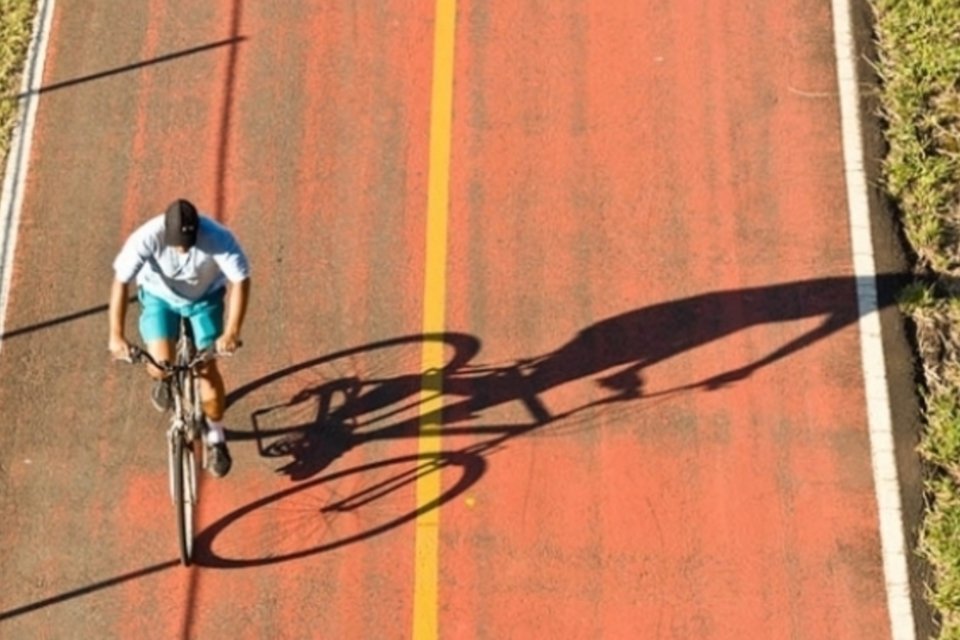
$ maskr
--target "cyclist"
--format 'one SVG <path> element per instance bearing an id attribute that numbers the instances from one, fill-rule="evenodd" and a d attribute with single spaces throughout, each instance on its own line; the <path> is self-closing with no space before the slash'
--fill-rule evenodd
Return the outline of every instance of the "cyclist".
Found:
<path id="1" fill-rule="evenodd" d="M 124 336 L 129 284 L 135 277 L 141 309 L 139 329 L 147 350 L 159 362 L 172 362 L 181 316 L 189 319 L 197 348 L 204 349 L 213 346 L 221 353 L 232 353 L 239 347 L 241 330 L 249 298 L 250 280 L 248 260 L 232 232 L 211 218 L 198 214 L 196 207 L 187 200 L 179 199 L 169 205 L 165 212 L 150 219 L 131 234 L 113 263 L 115 277 L 111 288 L 109 310 L 109 350 L 115 359 L 129 359 L 131 347 Z M 225 410 L 225 386 L 215 358 L 199 368 L 201 402 L 207 425 L 205 440 L 209 472 L 220 478 L 229 472 L 232 462 L 227 446 L 223 418 Z M 149 365 L 148 372 L 155 381 L 151 396 L 155 407 L 161 412 L 173 407 L 170 387 L 163 379 L 163 372 Z"/>

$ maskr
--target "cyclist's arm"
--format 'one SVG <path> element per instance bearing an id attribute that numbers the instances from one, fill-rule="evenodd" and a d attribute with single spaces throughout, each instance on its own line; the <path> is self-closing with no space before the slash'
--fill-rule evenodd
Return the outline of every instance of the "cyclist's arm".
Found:
<path id="1" fill-rule="evenodd" d="M 117 358 L 126 359 L 129 355 L 129 347 L 124 336 L 125 321 L 128 302 L 127 284 L 118 280 L 114 279 L 111 289 L 108 312 L 109 324 L 109 338 L 108 347 L 111 353 Z"/>
<path id="2" fill-rule="evenodd" d="M 239 346 L 240 334 L 248 303 L 250 288 L 250 266 L 246 256 L 235 236 L 224 227 L 213 227 L 211 254 L 227 281 L 227 297 L 225 315 L 224 331 L 216 346 L 218 351 L 230 353 Z"/>
<path id="3" fill-rule="evenodd" d="M 250 288 L 250 278 L 248 277 L 240 281 L 228 283 L 228 289 L 227 304 L 223 345 L 226 350 L 234 350 L 238 344 L 240 335 L 248 304 Z"/>

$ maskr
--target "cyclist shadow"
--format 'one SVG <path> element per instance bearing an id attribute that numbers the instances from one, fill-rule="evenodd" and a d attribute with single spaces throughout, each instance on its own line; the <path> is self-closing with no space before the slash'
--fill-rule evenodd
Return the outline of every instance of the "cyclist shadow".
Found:
<path id="1" fill-rule="evenodd" d="M 568 428 L 595 429 L 617 421 L 594 419 L 591 409 L 610 407 L 630 408 L 686 390 L 716 390 L 745 379 L 756 371 L 809 346 L 856 322 L 862 315 L 893 306 L 900 286 L 913 278 L 903 273 L 878 276 L 879 299 L 857 299 L 858 282 L 852 277 L 827 278 L 729 291 L 718 291 L 629 311 L 586 327 L 554 351 L 532 358 L 520 358 L 504 366 L 484 366 L 474 362 L 482 344 L 474 335 L 452 333 L 404 336 L 328 354 L 285 367 L 236 389 L 228 399 L 252 409 L 253 431 L 231 432 L 232 440 L 254 439 L 261 455 L 284 459 L 279 471 L 297 482 L 290 487 L 258 497 L 207 526 L 197 538 L 197 564 L 225 568 L 259 566 L 300 559 L 364 541 L 401 527 L 465 494 L 490 471 L 490 458 L 512 439 L 540 434 L 565 434 Z M 752 361 L 731 365 L 720 371 L 705 372 L 674 388 L 650 392 L 644 382 L 644 370 L 654 364 L 755 325 L 810 319 L 784 343 Z M 377 440 L 415 437 L 423 433 L 476 434 L 475 439 L 448 438 L 440 450 L 370 458 L 339 465 L 331 464 L 350 450 Z M 552 411 L 542 394 L 572 380 L 584 381 L 600 390 L 596 398 L 562 412 Z M 443 471 L 443 488 L 432 500 L 414 507 L 396 495 L 423 477 Z M 419 355 L 425 342 L 439 343 L 451 357 L 441 369 L 426 372 L 418 370 Z M 514 400 L 526 407 L 527 417 L 494 425 L 487 409 Z M 397 347 L 413 350 L 415 358 L 389 360 L 391 375 L 372 376 L 378 353 Z M 286 524 L 293 529 L 262 540 L 251 538 L 251 532 L 270 532 Z M 302 531 L 302 518 L 289 519 L 287 513 L 310 513 L 310 533 Z M 439 393 L 446 404 L 431 411 Z M 305 377 L 320 383 L 297 385 Z M 288 396 L 283 388 L 301 388 Z"/>
<path id="2" fill-rule="evenodd" d="M 252 414 L 252 421 L 256 433 L 265 437 L 258 437 L 258 446 L 261 456 L 272 458 L 287 458 L 288 462 L 277 469 L 278 473 L 286 474 L 294 481 L 305 480 L 320 472 L 356 445 L 352 430 L 344 418 L 333 408 L 338 396 L 353 397 L 360 392 L 362 385 L 358 377 L 347 377 L 330 381 L 315 387 L 306 388 L 281 405 L 259 409 Z M 316 418 L 305 423 L 289 425 L 280 429 L 263 430 L 259 427 L 262 417 L 277 411 L 283 411 L 301 404 L 316 404 Z M 279 439 L 264 445 L 263 439 L 280 431 L 285 434 Z"/>
<path id="3" fill-rule="evenodd" d="M 852 277 L 835 277 L 745 289 L 712 292 L 629 311 L 586 327 L 555 351 L 532 358 L 520 358 L 505 366 L 485 366 L 470 362 L 481 344 L 478 338 L 459 334 L 449 342 L 464 348 L 445 368 L 432 372 L 412 371 L 373 381 L 349 374 L 303 389 L 284 403 L 258 409 L 253 413 L 253 425 L 261 455 L 287 459 L 278 470 L 296 482 L 310 478 L 355 447 L 377 440 L 417 437 L 424 424 L 440 424 L 443 433 L 488 436 L 491 447 L 571 418 L 575 414 L 604 405 L 635 402 L 654 397 L 644 391 L 643 370 L 657 363 L 752 326 L 817 318 L 821 322 L 758 359 L 656 394 L 663 395 L 698 389 L 713 391 L 746 379 L 754 372 L 803 349 L 857 321 L 862 313 L 857 303 L 857 280 Z M 575 380 L 590 380 L 602 395 L 597 399 L 560 413 L 552 412 L 542 399 L 544 392 Z M 529 420 L 507 425 L 480 425 L 475 422 L 488 408 L 519 401 L 529 414 Z M 883 274 L 876 279 L 882 297 L 873 304 L 879 309 L 893 304 L 895 293 L 905 281 L 905 274 Z M 429 413 L 411 416 L 409 410 L 421 408 L 421 391 L 431 384 L 442 393 L 446 405 Z M 263 429 L 260 418 L 300 405 L 302 421 Z"/>

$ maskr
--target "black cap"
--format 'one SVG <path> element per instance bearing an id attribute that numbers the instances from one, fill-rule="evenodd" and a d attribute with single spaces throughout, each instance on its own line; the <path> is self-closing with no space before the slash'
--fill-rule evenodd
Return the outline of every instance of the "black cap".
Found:
<path id="1" fill-rule="evenodd" d="M 199 220 L 197 211 L 194 205 L 185 199 L 178 199 L 169 205 L 165 214 L 165 241 L 168 246 L 192 247 L 196 242 Z"/>

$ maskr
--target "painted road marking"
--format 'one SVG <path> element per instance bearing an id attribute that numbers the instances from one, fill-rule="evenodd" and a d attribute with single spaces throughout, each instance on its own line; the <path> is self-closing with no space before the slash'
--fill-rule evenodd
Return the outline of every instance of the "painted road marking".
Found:
<path id="1" fill-rule="evenodd" d="M 897 640 L 914 640 L 916 636 L 908 574 L 903 520 L 886 375 L 885 359 L 882 344 L 875 275 L 876 271 L 869 213 L 867 182 L 863 165 L 862 131 L 859 116 L 859 96 L 856 47 L 852 30 L 850 0 L 833 0 L 832 6 L 843 141 L 844 159 L 854 267 L 860 311 L 860 338 L 874 481 L 877 500 L 885 582 L 892 639 Z"/>
<path id="2" fill-rule="evenodd" d="M 456 0 L 437 0 L 435 18 L 428 181 L 423 329 L 425 335 L 442 333 L 445 325 L 447 238 L 449 196 L 456 5 Z M 417 509 L 427 508 L 416 520 L 415 549 L 415 578 L 413 613 L 413 637 L 417 640 L 438 638 L 438 584 L 439 510 L 436 504 L 441 492 L 440 466 L 418 475 L 416 487 Z M 430 374 L 443 366 L 443 341 L 429 340 L 424 342 L 422 357 L 424 376 L 421 387 L 419 454 L 425 460 L 441 452 L 439 410 L 442 406 L 441 377 Z"/>
<path id="3" fill-rule="evenodd" d="M 0 193 L 0 352 L 2 352 L 7 307 L 12 279 L 16 241 L 23 201 L 24 187 L 32 145 L 33 133 L 39 101 L 47 49 L 54 11 L 55 0 L 39 0 L 23 75 L 18 119 L 13 130 L 10 149 L 5 170 L 2 193 Z"/>

